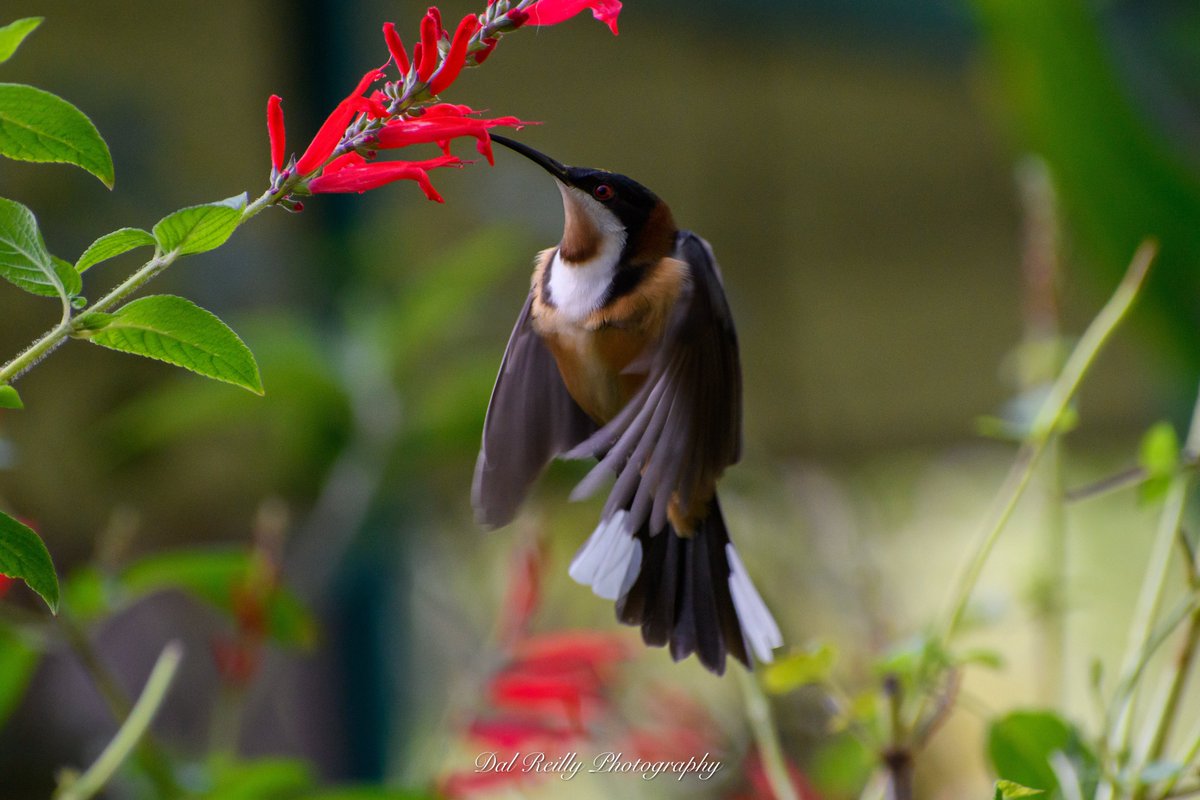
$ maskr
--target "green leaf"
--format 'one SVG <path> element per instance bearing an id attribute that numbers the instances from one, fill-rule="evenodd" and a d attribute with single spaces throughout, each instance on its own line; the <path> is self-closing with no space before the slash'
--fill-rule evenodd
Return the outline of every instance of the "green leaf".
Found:
<path id="1" fill-rule="evenodd" d="M 71 263 L 56 256 L 51 255 L 51 264 L 68 297 L 76 297 L 82 290 L 82 278 Z"/>
<path id="2" fill-rule="evenodd" d="M 69 298 L 73 292 L 78 293 L 80 286 L 79 276 L 72 267 L 69 272 L 62 267 L 66 263 L 54 258 L 47 250 L 33 213 L 25 205 L 0 197 L 0 276 L 22 289 L 39 296 Z"/>
<path id="3" fill-rule="evenodd" d="M 182 591 L 230 615 L 234 613 L 234 598 L 239 588 L 245 586 L 255 565 L 251 555 L 245 550 L 222 549 L 177 551 L 149 557 L 127 568 L 117 581 L 131 601 L 159 591 L 174 590 Z M 275 588 L 265 602 L 267 630 L 271 637 L 282 644 L 307 648 L 316 642 L 316 623 L 308 611 L 293 594 L 282 588 Z"/>
<path id="4" fill-rule="evenodd" d="M 825 642 L 807 651 L 795 652 L 773 662 L 765 667 L 762 676 L 763 685 L 767 692 L 774 694 L 786 694 L 802 686 L 827 681 L 836 660 L 836 650 Z"/>
<path id="5" fill-rule="evenodd" d="M 1161 421 L 1152 426 L 1142 438 L 1139 448 L 1139 465 L 1152 477 L 1169 477 L 1178 469 L 1180 458 L 1180 444 L 1174 428 L 1169 422 Z"/>
<path id="6" fill-rule="evenodd" d="M 192 254 L 212 250 L 224 243 L 238 227 L 247 200 L 244 194 L 221 202 L 184 208 L 167 216 L 154 226 L 153 233 L 161 249 L 165 252 L 177 251 L 181 254 Z"/>
<path id="7" fill-rule="evenodd" d="M 258 394 L 264 393 L 258 367 L 253 355 L 239 337 L 216 316 L 183 298 L 169 295 L 154 295 L 128 303 L 108 318 L 97 318 L 106 323 L 102 329 L 85 335 L 88 341 L 112 349 L 159 360 L 188 369 L 206 377 L 234 384 Z"/>
<path id="8" fill-rule="evenodd" d="M 11 714 L 23 696 L 41 656 L 40 652 L 13 631 L 6 627 L 0 627 L 0 727 Z"/>
<path id="9" fill-rule="evenodd" d="M 111 583 L 101 571 L 92 565 L 87 565 L 70 573 L 62 585 L 62 604 L 73 620 L 83 623 L 89 623 L 100 619 L 114 610 Z"/>
<path id="10" fill-rule="evenodd" d="M 33 590 L 40 595 L 53 612 L 57 613 L 59 598 L 59 584 L 53 563 L 41 539 L 33 530 L 0 511 L 0 574 L 23 580 Z"/>
<path id="11" fill-rule="evenodd" d="M 114 181 L 114 169 L 108 146 L 88 117 L 73 105 L 55 95 L 27 85 L 0 83 L 0 154 L 21 161 L 66 163 L 78 166 L 93 174 L 111 189 Z"/>
<path id="12" fill-rule="evenodd" d="M 1060 717 L 1050 712 L 1029 711 L 1012 713 L 992 723 L 989 729 L 987 747 L 989 758 L 999 778 L 1027 787 L 1052 792 L 1058 790 L 1058 781 L 1050 760 L 1056 753 L 1063 753 L 1076 767 L 1076 773 L 1086 778 L 1094 775 L 1097 761 L 1095 755 L 1088 750 L 1074 727 Z"/>
<path id="13" fill-rule="evenodd" d="M 44 19 L 43 17 L 30 17 L 17 20 L 0 28 L 0 63 L 9 60 L 26 37 L 38 27 Z"/>
<path id="14" fill-rule="evenodd" d="M 102 236 L 92 243 L 80 256 L 75 266 L 76 271 L 80 273 L 101 262 L 105 261 L 142 246 L 154 246 L 157 242 L 153 235 L 141 229 L 126 227 Z"/>
<path id="15" fill-rule="evenodd" d="M 310 766 L 300 759 L 265 758 L 256 761 L 240 762 L 223 759 L 217 760 L 211 768 L 212 782 L 211 789 L 202 796 L 214 800 L 292 800 L 311 790 L 315 783 Z"/>
<path id="16" fill-rule="evenodd" d="M 1014 800 L 1044 794 L 1044 790 L 1031 788 L 1023 786 L 1015 782 L 1007 780 L 998 780 L 995 785 L 995 789 L 994 800 Z"/>
<path id="17" fill-rule="evenodd" d="M 23 403 L 16 389 L 9 385 L 0 385 L 0 409 L 20 410 L 24 408 Z"/>

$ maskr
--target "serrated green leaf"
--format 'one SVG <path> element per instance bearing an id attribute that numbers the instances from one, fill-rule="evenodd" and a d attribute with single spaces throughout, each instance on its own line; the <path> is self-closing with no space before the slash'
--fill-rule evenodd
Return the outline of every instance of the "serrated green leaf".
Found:
<path id="1" fill-rule="evenodd" d="M 44 544 L 35 531 L 0 511 L 0 574 L 22 580 L 45 601 L 52 611 L 56 613 L 59 601 L 59 584 L 53 563 Z"/>
<path id="2" fill-rule="evenodd" d="M 0 728 L 10 715 L 22 698 L 42 654 L 8 627 L 0 627 Z"/>
<path id="3" fill-rule="evenodd" d="M 39 296 L 69 298 L 71 287 L 77 292 L 78 274 L 73 280 L 48 251 L 32 211 L 20 203 L 0 197 L 0 276 L 22 289 Z"/>
<path id="4" fill-rule="evenodd" d="M 1178 469 L 1180 458 L 1180 444 L 1174 428 L 1169 422 L 1161 421 L 1152 426 L 1141 439 L 1139 450 L 1139 465 L 1152 477 L 1169 477 Z"/>
<path id="5" fill-rule="evenodd" d="M 17 20 L 0 28 L 0 63 L 9 60 L 27 36 L 33 32 L 43 21 L 44 17 L 30 17 Z"/>
<path id="6" fill-rule="evenodd" d="M 802 686 L 827 681 L 836 659 L 836 651 L 832 646 L 823 643 L 812 649 L 793 653 L 766 665 L 762 675 L 763 686 L 767 691 L 774 694 L 785 694 Z"/>
<path id="7" fill-rule="evenodd" d="M 154 226 L 153 234 L 164 253 L 178 250 L 181 254 L 194 254 L 214 249 L 224 243 L 238 227 L 245 204 L 245 194 L 224 201 L 185 208 L 170 214 Z"/>
<path id="8" fill-rule="evenodd" d="M 0 385 L 0 409 L 20 410 L 24 408 L 23 403 L 16 389 L 9 385 Z"/>
<path id="9" fill-rule="evenodd" d="M 133 301 L 116 311 L 101 330 L 85 335 L 88 341 L 112 349 L 159 360 L 188 369 L 206 377 L 234 384 L 258 394 L 263 393 L 258 367 L 253 355 L 239 337 L 216 316 L 183 298 L 169 295 L 155 295 Z"/>
<path id="10" fill-rule="evenodd" d="M 0 154 L 16 160 L 44 163 L 48 162 L 73 164 L 91 173 L 111 189 L 114 182 L 114 169 L 108 146 L 88 117 L 72 104 L 46 91 L 22 84 L 0 83 Z"/>
<path id="11" fill-rule="evenodd" d="M 1013 781 L 1007 780 L 998 780 L 995 785 L 995 789 L 994 800 L 1017 800 L 1021 798 L 1031 797 L 1044 794 L 1044 790 L 1031 788 L 1023 786 Z"/>
<path id="12" fill-rule="evenodd" d="M 77 272 L 82 273 L 97 264 L 142 246 L 154 246 L 157 242 L 152 234 L 142 229 L 127 227 L 112 232 L 98 238 L 81 254 L 75 265 Z"/>
<path id="13" fill-rule="evenodd" d="M 254 566 L 252 556 L 244 550 L 187 550 L 148 557 L 129 567 L 118 577 L 118 584 L 131 600 L 159 591 L 172 590 L 182 591 L 228 614 L 234 614 L 234 599 L 238 589 L 245 586 Z M 316 640 L 316 623 L 310 613 L 293 594 L 279 586 L 272 591 L 266 601 L 266 617 L 267 631 L 273 639 L 283 644 L 305 648 L 312 646 Z"/>

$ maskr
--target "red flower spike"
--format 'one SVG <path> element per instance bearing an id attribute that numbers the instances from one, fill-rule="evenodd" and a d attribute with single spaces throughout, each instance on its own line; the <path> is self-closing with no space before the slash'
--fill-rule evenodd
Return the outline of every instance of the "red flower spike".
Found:
<path id="1" fill-rule="evenodd" d="M 410 62 L 401 38 L 393 22 L 384 23 L 383 30 L 386 45 L 402 77 L 406 76 L 410 68 Z"/>
<path id="2" fill-rule="evenodd" d="M 284 163 L 286 145 L 284 119 L 281 103 L 281 98 L 277 95 L 271 95 L 268 102 L 267 113 L 267 122 L 272 164 L 276 171 L 282 170 Z"/>
<path id="3" fill-rule="evenodd" d="M 461 160 L 453 156 L 444 157 L 418 162 L 399 161 L 350 164 L 343 166 L 331 174 L 324 174 L 310 181 L 309 189 L 313 194 L 330 193 L 362 193 L 399 180 L 415 180 L 428 198 L 437 202 L 445 202 L 434 188 L 427 174 L 427 170 L 438 167 L 461 165 Z"/>
<path id="4" fill-rule="evenodd" d="M 499 41 L 496 37 L 487 37 L 482 40 L 485 48 L 472 54 L 475 65 L 481 65 L 491 55 Z"/>
<path id="5" fill-rule="evenodd" d="M 538 0 L 534 4 L 526 8 L 534 25 L 545 26 L 558 24 L 577 15 L 586 9 L 590 9 L 595 19 L 607 25 L 614 35 L 618 35 L 618 16 L 622 8 L 621 0 Z"/>
<path id="6" fill-rule="evenodd" d="M 434 75 L 429 87 L 429 92 L 434 95 L 438 94 L 452 84 L 461 72 L 466 60 L 467 50 L 471 39 L 480 26 L 475 15 L 471 14 L 461 20 L 456 30 L 449 50 L 438 72 Z"/>
<path id="7" fill-rule="evenodd" d="M 438 19 L 428 14 L 421 21 L 421 51 L 418 63 L 418 79 L 423 82 L 428 82 L 438 63 L 439 52 L 438 48 L 439 30 Z"/>
<path id="8" fill-rule="evenodd" d="M 518 128 L 526 123 L 514 117 L 506 117 L 491 119 L 478 119 L 459 116 L 449 111 L 436 114 L 428 113 L 421 118 L 395 120 L 385 125 L 378 135 L 377 146 L 382 149 L 396 148 L 425 143 L 442 143 L 458 137 L 471 136 L 478 140 L 477 150 L 488 159 L 489 164 L 493 163 L 489 138 L 487 132 L 489 128 L 501 126 Z"/>
<path id="9" fill-rule="evenodd" d="M 363 156 L 356 152 L 350 152 L 339 157 L 330 162 L 324 169 L 322 173 L 324 176 L 328 176 L 348 166 L 355 166 L 365 164 L 366 160 Z"/>
<path id="10" fill-rule="evenodd" d="M 365 99 L 361 96 L 371 84 L 385 75 L 382 69 L 376 69 L 365 74 L 352 94 L 338 104 L 322 125 L 304 153 L 296 164 L 296 172 L 300 175 L 307 175 L 321 166 L 339 144 L 348 126 L 356 114 L 362 112 Z"/>

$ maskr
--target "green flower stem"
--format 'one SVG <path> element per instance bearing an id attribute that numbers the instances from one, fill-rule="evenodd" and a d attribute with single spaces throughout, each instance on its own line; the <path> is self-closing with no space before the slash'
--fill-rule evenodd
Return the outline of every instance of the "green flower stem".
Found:
<path id="1" fill-rule="evenodd" d="M 81 776 L 61 787 L 54 800 L 87 800 L 100 792 L 121 765 L 137 747 L 163 702 L 174 678 L 182 657 L 182 648 L 177 641 L 166 646 L 156 663 L 139 698 L 115 736 L 92 765 Z"/>
<path id="2" fill-rule="evenodd" d="M 1171 479 L 1159 523 L 1158 532 L 1144 578 L 1123 662 L 1126 671 L 1139 660 L 1149 643 L 1155 621 L 1159 615 L 1172 551 L 1178 543 L 1192 577 L 1197 573 L 1187 544 L 1181 536 L 1181 523 L 1195 475 L 1193 469 L 1179 470 Z M 1179 702 L 1191 670 L 1196 648 L 1200 641 L 1200 611 L 1192 612 L 1180 655 L 1158 709 L 1148 718 L 1154 721 L 1149 744 L 1142 764 L 1147 764 L 1159 758 L 1164 750 L 1179 709 Z M 1124 752 L 1130 739 L 1137 692 L 1131 692 L 1122 704 L 1116 728 L 1110 732 L 1109 747 L 1115 752 Z M 1198 391 L 1184 448 L 1184 452 L 1196 452 L 1200 445 L 1200 389 Z M 1147 796 L 1147 788 L 1139 786 L 1136 773 L 1134 799 L 1139 800 Z M 1174 785 L 1172 780 L 1166 791 Z"/>
<path id="3" fill-rule="evenodd" d="M 1051 388 L 1033 423 L 1029 434 L 1019 450 L 1000 490 L 993 508 L 982 525 L 974 551 L 959 577 L 945 618 L 935 634 L 936 651 L 944 652 L 961 626 L 970 599 L 993 549 L 1029 483 L 1040 459 L 1058 429 L 1070 402 L 1099 353 L 1128 313 L 1157 254 L 1158 243 L 1148 238 L 1138 248 L 1125 275 L 1112 296 L 1085 331 Z M 927 693 L 920 700 L 911 724 L 913 730 L 919 729 L 928 697 Z"/>
<path id="4" fill-rule="evenodd" d="M 772 719 L 769 702 L 754 676 L 745 670 L 735 670 L 738 674 L 743 693 L 746 711 L 768 781 L 776 800 L 798 800 L 783 754 L 777 730 Z"/>
<path id="5" fill-rule="evenodd" d="M 58 623 L 66 642 L 92 680 L 115 720 L 120 723 L 129 719 L 136 709 L 110 670 L 106 667 L 85 631 L 66 609 L 55 618 Z M 147 736 L 140 744 L 138 756 L 139 764 L 153 783 L 159 798 L 172 798 L 182 795 L 167 757 L 153 737 Z"/>
<path id="6" fill-rule="evenodd" d="M 975 586 L 998 539 L 1030 481 L 1033 471 L 1059 426 L 1071 400 L 1100 351 L 1126 316 L 1138 294 L 1158 249 L 1156 241 L 1146 240 L 1138 248 L 1125 275 L 1112 296 L 1085 331 L 1051 388 L 1031 427 L 1030 433 L 1020 449 L 1000 491 L 993 511 L 985 520 L 973 556 L 960 575 L 949 611 L 935 640 L 944 647 L 959 629 Z"/>

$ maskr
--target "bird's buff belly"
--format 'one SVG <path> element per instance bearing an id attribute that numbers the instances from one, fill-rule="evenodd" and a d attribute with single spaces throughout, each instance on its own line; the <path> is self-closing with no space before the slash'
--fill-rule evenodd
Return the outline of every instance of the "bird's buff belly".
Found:
<path id="1" fill-rule="evenodd" d="M 543 338 L 552 353 L 569 394 L 591 418 L 601 424 L 610 421 L 640 388 L 646 377 L 645 370 L 627 371 L 630 365 L 648 346 L 647 338 L 642 331 L 606 326 L 594 331 L 576 327 L 543 332 Z"/>

